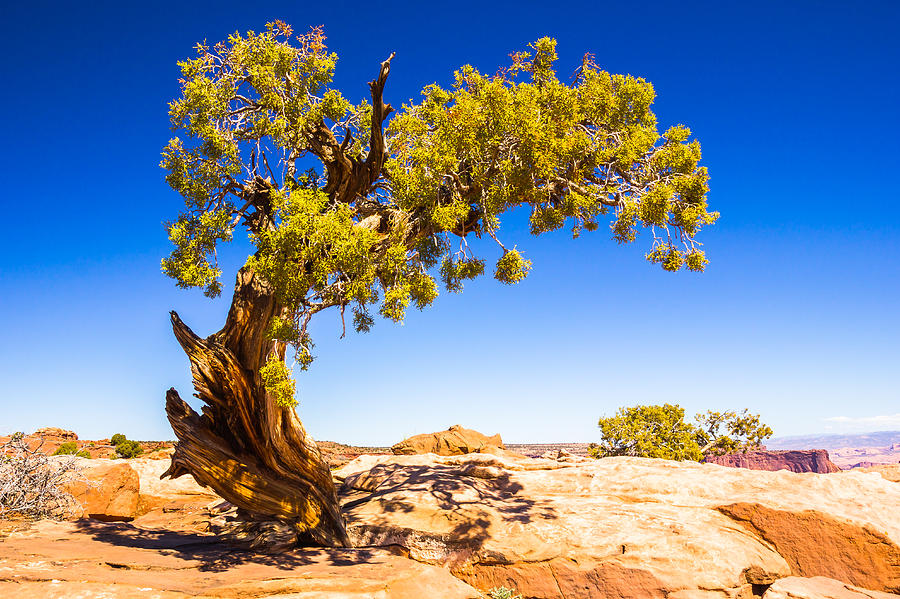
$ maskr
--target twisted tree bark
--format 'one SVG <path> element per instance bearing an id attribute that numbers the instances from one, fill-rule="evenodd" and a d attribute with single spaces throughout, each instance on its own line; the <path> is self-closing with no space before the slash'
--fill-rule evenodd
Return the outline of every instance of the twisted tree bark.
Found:
<path id="1" fill-rule="evenodd" d="M 246 267 L 239 271 L 232 303 L 225 327 L 206 339 L 198 338 L 173 310 L 171 318 L 175 335 L 190 359 L 196 396 L 206 404 L 199 416 L 172 388 L 167 392 L 166 413 L 179 441 L 170 468 L 161 476 L 174 478 L 188 474 L 239 508 L 242 522 L 230 532 L 233 538 L 271 549 L 282 549 L 305 544 L 350 546 L 330 470 L 313 440 L 308 437 L 293 408 L 278 405 L 266 390 L 258 372 L 272 351 L 284 359 L 285 345 L 268 339 L 265 333 L 271 318 L 283 312 L 270 285 Z"/>

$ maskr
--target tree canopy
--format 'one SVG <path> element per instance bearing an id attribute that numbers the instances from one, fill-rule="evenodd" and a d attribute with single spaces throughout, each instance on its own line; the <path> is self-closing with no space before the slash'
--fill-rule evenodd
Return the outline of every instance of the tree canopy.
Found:
<path id="1" fill-rule="evenodd" d="M 684 420 L 685 410 L 679 406 L 666 403 L 662 405 L 642 405 L 620 408 L 613 417 L 600 418 L 601 442 L 592 447 L 591 452 L 595 457 L 628 456 L 682 460 L 701 460 L 706 456 L 749 451 L 760 447 L 763 441 L 774 433 L 772 429 L 760 422 L 759 415 L 749 414 L 746 409 L 741 412 L 730 411 L 720 412 L 710 411 L 695 416 L 696 426 Z"/>
<path id="2" fill-rule="evenodd" d="M 328 307 L 351 308 L 354 329 L 367 332 L 374 322 L 373 311 L 390 320 L 401 322 L 410 304 L 423 309 L 438 297 L 437 277 L 448 292 L 461 292 L 464 282 L 486 273 L 486 259 L 475 255 L 465 238 L 488 235 L 499 246 L 493 276 L 506 285 L 523 280 L 532 264 L 517 248 L 501 241 L 501 216 L 516 207 L 527 206 L 533 235 L 569 226 L 574 236 L 597 229 L 607 215 L 614 240 L 631 243 L 641 228 L 653 231 L 647 259 L 667 270 L 702 270 L 707 260 L 695 235 L 719 216 L 707 210 L 707 170 L 699 166 L 700 146 L 687 127 L 676 125 L 659 134 L 651 105 L 655 96 L 652 84 L 638 77 L 606 73 L 587 54 L 570 82 L 557 78 L 555 40 L 543 37 L 514 55 L 508 66 L 489 76 L 468 65 L 456 70 L 452 86 L 427 85 L 420 102 L 407 104 L 388 122 L 394 109 L 381 98 L 393 55 L 382 63 L 378 78 L 370 83 L 372 99 L 353 103 L 331 87 L 337 56 L 326 48 L 320 27 L 294 38 L 290 27 L 276 20 L 259 33 L 234 34 L 216 45 L 197 44 L 195 57 L 181 62 L 181 96 L 169 104 L 170 119 L 177 134 L 164 149 L 162 163 L 168 184 L 185 198 L 186 210 L 167 227 L 174 249 L 161 268 L 182 287 L 200 287 L 211 297 L 223 290 L 216 245 L 231 240 L 237 227 L 245 226 L 256 249 L 246 264 L 272 284 L 286 312 L 271 319 L 270 336 L 294 346 L 303 369 L 313 360 L 307 326 L 312 315 Z M 270 388 L 288 403 L 294 392 L 283 362 L 275 359 L 264 372 Z"/>

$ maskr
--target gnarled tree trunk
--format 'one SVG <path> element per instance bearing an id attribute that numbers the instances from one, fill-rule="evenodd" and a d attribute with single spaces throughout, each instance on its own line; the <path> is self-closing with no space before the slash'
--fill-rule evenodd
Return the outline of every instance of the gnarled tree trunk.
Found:
<path id="1" fill-rule="evenodd" d="M 233 537 L 249 541 L 251 545 L 279 549 L 305 544 L 350 546 L 331 474 L 314 441 L 308 437 L 293 408 L 278 405 L 266 390 L 258 372 L 272 352 L 277 352 L 279 358 L 284 359 L 285 347 L 267 338 L 265 331 L 272 317 L 284 311 L 267 282 L 246 267 L 239 271 L 231 307 L 225 326 L 218 332 L 205 339 L 197 337 L 173 311 L 171 316 L 174 333 L 190 359 L 196 395 L 206 404 L 198 416 L 173 388 L 167 392 L 166 413 L 179 441 L 170 468 L 161 476 L 174 478 L 189 473 L 201 484 L 209 487 L 238 508 L 243 522 L 232 531 Z"/>

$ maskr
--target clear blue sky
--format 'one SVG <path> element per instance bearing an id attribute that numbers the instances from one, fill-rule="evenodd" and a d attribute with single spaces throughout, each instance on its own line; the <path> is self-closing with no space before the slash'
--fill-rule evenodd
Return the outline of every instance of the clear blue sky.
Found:
<path id="1" fill-rule="evenodd" d="M 642 260 L 650 241 L 618 247 L 604 228 L 573 241 L 566 233 L 533 238 L 512 218 L 505 235 L 534 261 L 534 271 L 523 284 L 508 288 L 487 277 L 470 284 L 461 296 L 442 295 L 429 311 L 411 314 L 402 328 L 380 320 L 368 336 L 350 334 L 341 341 L 338 317 L 321 314 L 313 329 L 319 360 L 299 380 L 301 417 L 314 438 L 387 445 L 408 435 L 462 424 L 514 442 L 597 439 L 596 420 L 626 404 L 678 402 L 689 411 L 750 407 L 782 435 L 900 428 L 900 195 L 898 191 L 900 82 L 897 2 L 550 2 L 395 2 L 387 4 L 327 2 L 37 2 L 9 2 L 3 13 L 0 172 L 4 226 L 0 246 L 0 433 L 60 425 L 92 439 L 120 432 L 138 439 L 173 438 L 164 413 L 164 392 L 170 385 L 191 396 L 188 361 L 170 333 L 168 311 L 174 308 L 200 335 L 210 334 L 223 324 L 230 292 L 216 302 L 177 287 L 160 273 L 159 260 L 170 251 L 162 222 L 177 215 L 182 200 L 164 184 L 158 153 L 170 136 L 165 104 L 178 94 L 176 60 L 187 57 L 197 40 L 217 41 L 235 30 L 261 29 L 267 20 L 282 19 L 300 30 L 324 24 L 330 47 L 340 54 L 336 82 L 351 99 L 363 98 L 381 60 L 397 51 L 385 97 L 397 106 L 431 82 L 448 83 L 453 69 L 467 62 L 492 73 L 514 51 L 545 34 L 558 38 L 562 74 L 589 50 L 608 71 L 643 76 L 655 84 L 660 125 L 688 124 L 700 140 L 711 179 L 710 203 L 723 217 L 702 235 L 711 263 L 705 274 L 666 273 Z M 247 251 L 237 246 L 225 255 L 230 279 Z"/>

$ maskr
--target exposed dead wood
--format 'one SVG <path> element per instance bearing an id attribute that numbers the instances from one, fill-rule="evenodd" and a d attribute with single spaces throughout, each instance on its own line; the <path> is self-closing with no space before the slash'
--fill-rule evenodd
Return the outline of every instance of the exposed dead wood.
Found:
<path id="1" fill-rule="evenodd" d="M 171 315 L 174 334 L 190 359 L 196 396 L 206 404 L 200 416 L 171 388 L 167 393 L 166 412 L 179 441 L 170 467 L 162 476 L 176 477 L 189 473 L 198 481 L 247 513 L 249 521 L 278 521 L 280 529 L 294 529 L 297 544 L 349 545 L 329 468 L 312 439 L 308 437 L 293 408 L 278 405 L 266 391 L 258 373 L 272 351 L 284 358 L 284 346 L 266 338 L 265 330 L 272 316 L 282 311 L 269 285 L 247 268 L 239 271 L 231 308 L 224 328 L 206 339 L 199 338 L 173 311 Z M 282 533 L 278 547 L 288 546 Z M 251 526 L 241 532 L 246 539 Z M 252 544 L 260 539 L 247 539 Z"/>

